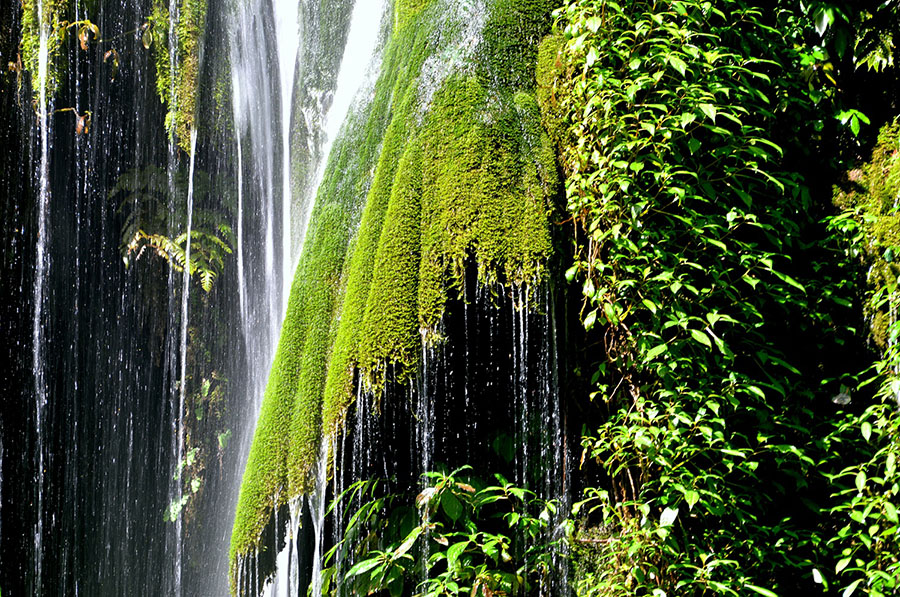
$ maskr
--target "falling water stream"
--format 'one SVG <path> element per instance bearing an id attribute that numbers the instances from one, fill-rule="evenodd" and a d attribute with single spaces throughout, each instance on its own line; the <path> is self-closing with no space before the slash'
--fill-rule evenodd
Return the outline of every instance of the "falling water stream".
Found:
<path id="1" fill-rule="evenodd" d="M 34 292 L 34 308 L 32 338 L 35 401 L 36 473 L 35 485 L 37 517 L 34 532 L 34 587 L 41 587 L 42 578 L 44 520 L 43 505 L 44 469 L 45 469 L 43 440 L 47 399 L 47 391 L 45 375 L 44 338 L 44 308 L 46 279 L 50 265 L 48 252 L 49 232 L 47 223 L 50 204 L 50 164 L 49 149 L 50 125 L 48 111 L 47 83 L 49 23 L 44 23 L 43 2 L 39 0 L 37 7 L 39 18 L 39 33 L 38 112 L 40 139 L 37 245 Z"/>
<path id="2" fill-rule="evenodd" d="M 4 276 L 28 260 L 13 311 L 26 313 L 22 363 L 16 365 L 15 405 L 0 417 L 0 590 L 4 596 L 39 595 L 222 597 L 228 592 L 227 550 L 240 485 L 299 258 L 331 156 L 355 115 L 364 114 L 372 99 L 393 17 L 391 0 L 337 0 L 332 8 L 316 0 L 210 0 L 195 119 L 189 138 L 178 140 L 164 126 L 178 102 L 180 0 L 162 0 L 169 10 L 168 41 L 141 38 L 151 3 L 131 0 L 90 13 L 103 37 L 84 51 L 75 40 L 62 50 L 73 64 L 54 91 L 51 23 L 44 23 L 44 1 L 38 0 L 38 71 L 19 104 L 31 187 L 16 195 L 15 208 L 26 214 L 14 228 L 30 243 L 3 265 Z M 438 327 L 445 344 L 422 340 L 418 373 L 409 385 L 391 385 L 380 402 L 361 381 L 342 434 L 321 438 L 313 492 L 290 500 L 274 522 L 282 536 L 274 575 L 250 562 L 239 562 L 238 576 L 267 597 L 320 594 L 323 553 L 339 539 L 343 504 L 326 516 L 329 500 L 360 478 L 406 476 L 411 487 L 421 487 L 422 474 L 443 465 L 458 466 L 487 453 L 517 481 L 546 497 L 564 495 L 566 486 L 564 420 L 560 406 L 554 298 L 548 289 L 487 287 L 472 280 L 451 303 Z M 440 11 L 460 27 L 435 28 L 443 49 L 427 59 L 415 84 L 420 120 L 443 81 L 470 61 L 483 36 L 489 0 L 440 0 Z M 228 250 L 211 288 L 203 288 L 190 265 L 210 252 L 202 239 L 218 230 Z M 156 92 L 156 50 L 169 55 L 171 105 L 162 105 Z M 494 452 L 497 437 L 481 437 L 501 424 L 510 432 L 500 440 L 525 446 L 507 463 Z M 176 272 L 175 254 L 159 248 L 160 237 L 183 238 L 182 270 Z M 367 163 L 358 188 L 360 213 L 375 167 Z M 93 116 L 90 133 L 72 127 L 72 114 Z M 135 230 L 154 240 L 135 246 Z M 509 409 L 494 399 L 499 394 L 511 396 Z M 115 74 L 108 50 L 117 50 Z"/>

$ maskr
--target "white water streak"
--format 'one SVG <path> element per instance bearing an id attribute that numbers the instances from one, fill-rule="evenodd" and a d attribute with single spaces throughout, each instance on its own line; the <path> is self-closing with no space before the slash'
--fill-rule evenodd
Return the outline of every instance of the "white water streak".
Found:
<path id="1" fill-rule="evenodd" d="M 315 488 L 309 496 L 309 504 L 315 535 L 314 544 L 313 565 L 310 595 L 318 596 L 322 594 L 322 579 L 325 520 L 328 486 L 327 476 L 328 442 L 324 438 L 320 446 Z"/>
<path id="2" fill-rule="evenodd" d="M 237 224 L 236 245 L 238 276 L 238 283 L 239 305 L 242 323 L 246 321 L 248 316 L 247 309 L 247 294 L 244 270 L 243 225 L 244 216 L 243 201 L 243 167 L 242 146 L 239 129 L 236 136 L 237 184 Z M 240 95 L 241 89 L 236 73 L 232 73 L 233 110 L 235 123 L 239 122 L 242 103 Z"/>
<path id="3" fill-rule="evenodd" d="M 273 5 L 275 20 L 281 91 L 282 173 L 282 291 L 282 301 L 281 310 L 282 316 L 286 313 L 295 260 L 293 252 L 292 225 L 292 193 L 290 175 L 291 158 L 290 145 L 290 130 L 293 92 L 297 58 L 300 45 L 299 0 L 274 0 Z"/>
<path id="4" fill-rule="evenodd" d="M 300 233 L 298 256 L 301 249 L 319 188 L 324 177 L 330 153 L 358 93 L 373 71 L 381 25 L 387 5 L 386 0 L 357 0 L 354 5 L 347 41 L 338 74 L 334 97 L 324 122 L 325 139 L 309 200 L 305 201 L 297 223 Z"/>
<path id="5" fill-rule="evenodd" d="M 194 128 L 191 132 L 190 145 L 190 159 L 187 201 L 185 252 L 185 262 L 182 281 L 180 356 L 180 372 L 179 401 L 177 417 L 177 456 L 179 460 L 185 457 L 184 452 L 184 431 L 185 427 L 184 414 L 186 400 L 187 380 L 187 347 L 190 283 L 191 243 L 195 164 L 197 132 Z M 181 595 L 182 543 L 182 518 L 179 513 L 175 518 L 176 530 L 176 595 Z M 180 475 L 176 475 L 175 497 L 180 507 L 182 501 L 182 481 Z M 178 470 L 183 470 L 179 463 Z"/>
<path id="6" fill-rule="evenodd" d="M 38 594 L 41 590 L 42 576 L 43 497 L 44 467 L 43 422 L 47 401 L 47 392 L 44 368 L 43 340 L 43 307 L 45 299 L 44 287 L 50 265 L 48 252 L 49 234 L 47 222 L 50 202 L 49 159 L 49 120 L 47 95 L 49 24 L 44 22 L 43 2 L 39 0 L 37 10 L 39 17 L 39 64 L 38 73 L 39 95 L 39 120 L 41 155 L 40 160 L 37 243 L 34 295 L 34 310 L 32 335 L 33 367 L 35 387 L 36 467 L 36 520 L 34 536 L 34 568 L 35 580 L 34 589 Z"/>

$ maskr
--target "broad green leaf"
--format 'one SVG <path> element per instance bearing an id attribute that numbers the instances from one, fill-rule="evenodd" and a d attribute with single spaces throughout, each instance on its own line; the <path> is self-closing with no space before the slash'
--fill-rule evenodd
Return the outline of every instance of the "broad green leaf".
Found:
<path id="1" fill-rule="evenodd" d="M 379 565 L 383 561 L 378 557 L 374 557 L 369 559 L 361 561 L 352 567 L 350 569 L 345 576 L 345 580 L 350 579 L 351 577 L 360 575 L 370 571 Z"/>
<path id="2" fill-rule="evenodd" d="M 857 579 L 842 592 L 842 597 L 850 597 L 854 593 L 856 589 L 863 579 Z"/>
<path id="3" fill-rule="evenodd" d="M 703 103 L 698 106 L 703 113 L 711 122 L 715 123 L 716 116 L 717 112 L 715 106 L 707 103 Z"/>
<path id="4" fill-rule="evenodd" d="M 868 421 L 864 421 L 861 426 L 861 431 L 862 435 L 866 441 L 869 441 L 872 431 L 872 426 Z"/>
<path id="5" fill-rule="evenodd" d="M 464 541 L 462 542 L 456 543 L 449 547 L 447 551 L 448 567 L 454 568 L 460 556 L 469 544 L 469 541 Z"/>
<path id="6" fill-rule="evenodd" d="M 678 57 L 670 54 L 667 58 L 668 63 L 683 76 L 685 76 L 687 67 L 686 63 Z"/>
<path id="7" fill-rule="evenodd" d="M 852 557 L 847 557 L 840 560 L 837 564 L 835 568 L 835 573 L 838 574 L 847 567 L 847 566 L 851 561 Z"/>
<path id="8" fill-rule="evenodd" d="M 644 358 L 644 362 L 648 362 L 652 360 L 667 350 L 668 346 L 664 343 L 656 346 L 650 349 L 646 354 Z"/>
<path id="9" fill-rule="evenodd" d="M 421 525 L 414 528 L 413 531 L 409 533 L 402 544 L 394 551 L 393 558 L 395 559 L 409 551 L 412 547 L 419 536 L 425 528 Z"/>
<path id="10" fill-rule="evenodd" d="M 452 521 L 456 522 L 462 514 L 463 510 L 463 505 L 459 500 L 451 491 L 447 490 L 441 494 L 441 507 L 444 512 Z"/>
<path id="11" fill-rule="evenodd" d="M 677 518 L 679 512 L 679 508 L 672 508 L 666 507 L 663 511 L 660 517 L 660 526 L 664 527 L 671 526 Z"/>
<path id="12" fill-rule="evenodd" d="M 855 484 L 858 490 L 858 491 L 862 492 L 866 482 L 866 472 L 861 470 L 856 476 L 855 480 Z"/>

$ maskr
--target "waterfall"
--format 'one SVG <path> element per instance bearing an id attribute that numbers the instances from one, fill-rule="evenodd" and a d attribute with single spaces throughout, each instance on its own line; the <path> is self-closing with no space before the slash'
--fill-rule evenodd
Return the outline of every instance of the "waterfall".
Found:
<path id="1" fill-rule="evenodd" d="M 388 51 L 400 19 L 391 0 L 245 0 L 207 0 L 204 19 L 188 24 L 194 2 L 162 0 L 151 17 L 143 0 L 81 5 L 49 22 L 46 0 L 37 2 L 36 73 L 24 73 L 15 133 L 2 138 L 29 138 L 19 162 L 33 174 L 4 182 L 12 232 L 4 236 L 3 274 L 22 272 L 20 289 L 2 309 L 19 317 L 16 335 L 12 406 L 0 414 L 0 588 L 4 595 L 51 594 L 214 597 L 227 593 L 227 552 L 242 471 L 246 466 L 297 267 L 322 232 L 317 213 L 332 214 L 340 224 L 328 249 L 347 254 L 329 264 L 328 334 L 340 323 L 351 257 L 381 162 L 396 164 L 410 138 L 399 136 L 389 160 L 381 152 L 394 115 L 413 105 L 401 128 L 418 131 L 448 78 L 470 75 L 493 4 L 479 0 L 422 2 L 431 20 L 412 38 L 424 54 L 399 76 L 394 69 L 407 58 Z M 446 314 L 414 347 L 410 375 L 403 385 L 388 377 L 383 395 L 374 394 L 362 375 L 347 385 L 357 395 L 339 434 L 322 434 L 310 494 L 286 499 L 286 486 L 275 497 L 274 529 L 266 529 L 256 552 L 235 564 L 237 585 L 274 597 L 322 591 L 323 556 L 341 535 L 339 519 L 353 508 L 343 504 L 327 515 L 330 500 L 357 479 L 398 477 L 391 489 L 414 491 L 423 472 L 484 457 L 489 465 L 514 467 L 516 482 L 533 484 L 538 471 L 550 471 L 540 495 L 557 495 L 563 420 L 558 398 L 552 300 L 522 288 L 471 280 L 450 297 Z M 497 425 L 530 451 L 507 463 L 490 451 Z M 14 106 L 5 80 L 0 105 Z M 487 124 L 495 117 L 492 104 L 482 114 Z M 509 413 L 496 398 L 509 395 Z M 54 30 L 64 17 L 74 27 Z"/>
<path id="2" fill-rule="evenodd" d="M 314 150 L 310 171 L 315 173 L 311 184 L 303 185 L 309 190 L 307 196 L 301 198 L 300 210 L 288 231 L 297 229 L 296 252 L 301 250 L 311 214 L 314 208 L 316 194 L 322 182 L 332 149 L 343 125 L 355 102 L 365 102 L 363 91 L 373 83 L 377 70 L 377 50 L 384 17 L 389 4 L 384 0 L 355 0 L 350 18 L 348 32 L 337 75 L 333 83 L 334 90 L 330 105 L 321 119 L 306 117 L 306 126 L 322 131 L 312 136 L 322 145 Z M 313 526 L 313 543 L 311 585 L 312 595 L 321 594 L 321 574 L 325 543 L 325 514 L 329 493 L 327 470 L 330 440 L 323 438 L 315 478 L 315 490 L 309 495 L 307 504 Z M 272 597 L 286 597 L 299 589 L 300 550 L 297 544 L 297 537 L 302 531 L 300 527 L 300 502 L 292 502 L 290 506 L 291 517 L 284 524 L 284 534 L 288 539 L 276 558 L 276 573 L 263 588 L 263 594 Z M 292 45 L 279 43 L 279 50 L 291 54 L 297 52 Z M 296 263 L 293 257 L 289 260 L 287 252 L 285 259 L 291 263 L 291 274 Z M 282 81 L 285 81 L 285 59 L 282 59 Z M 285 279 L 285 293 L 289 287 L 291 276 Z M 290 93 L 283 90 L 281 98 L 290 97 Z M 286 180 L 285 195 L 290 195 Z"/>
<path id="3" fill-rule="evenodd" d="M 295 264 L 295 253 L 292 236 L 292 193 L 290 177 L 290 137 L 291 115 L 295 71 L 299 48 L 301 44 L 301 33 L 299 21 L 299 0 L 274 0 L 273 5 L 276 27 L 276 43 L 279 63 L 281 140 L 282 162 L 282 278 L 283 282 L 281 311 L 282 315 L 286 312 L 291 280 Z"/>
<path id="4" fill-rule="evenodd" d="M 343 51 L 332 101 L 325 115 L 322 125 L 324 139 L 318 162 L 315 166 L 313 182 L 310 186 L 310 195 L 304 200 L 297 218 L 296 226 L 299 232 L 298 251 L 302 250 L 303 241 L 315 203 L 315 198 L 324 177 L 331 151 L 354 101 L 366 83 L 371 83 L 377 73 L 377 69 L 374 61 L 382 23 L 388 0 L 354 0 L 346 46 Z M 293 276 L 293 268 L 289 273 Z"/>

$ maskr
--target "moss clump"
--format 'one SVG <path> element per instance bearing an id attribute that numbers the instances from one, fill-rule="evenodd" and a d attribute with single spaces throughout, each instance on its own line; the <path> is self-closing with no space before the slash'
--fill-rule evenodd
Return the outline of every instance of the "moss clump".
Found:
<path id="1" fill-rule="evenodd" d="M 395 29 L 399 29 L 403 27 L 408 23 L 413 20 L 416 15 L 420 13 L 431 0 L 395 0 L 394 5 Z"/>
<path id="2" fill-rule="evenodd" d="M 286 321 L 244 479 L 232 542 L 232 573 L 238 558 L 252 553 L 274 509 L 291 497 L 309 491 L 321 440 L 336 432 L 354 395 L 354 381 L 359 375 L 377 392 L 389 369 L 401 381 L 416 370 L 423 336 L 433 338 L 450 290 L 463 284 L 466 264 L 473 263 L 483 284 L 528 285 L 540 281 L 550 252 L 550 203 L 559 186 L 552 144 L 541 126 L 533 80 L 496 71 L 509 66 L 496 54 L 538 43 L 550 22 L 541 2 L 541 15 L 510 21 L 488 15 L 484 28 L 497 27 L 510 37 L 485 34 L 474 53 L 461 60 L 456 49 L 465 45 L 453 37 L 471 34 L 470 15 L 455 7 L 436 2 L 407 4 L 418 11 L 404 13 L 409 20 L 395 30 L 385 48 L 381 70 L 370 105 L 350 118 L 332 155 L 318 196 L 292 289 Z M 449 46 L 456 68 L 447 68 L 438 79 L 423 66 L 444 57 Z M 510 2 L 494 2 L 491 11 L 499 10 Z M 511 23 L 532 24 L 517 30 Z"/>
<path id="3" fill-rule="evenodd" d="M 150 21 L 152 26 L 154 55 L 157 78 L 157 91 L 162 102 L 168 109 L 165 124 L 167 130 L 183 151 L 189 152 L 191 132 L 195 127 L 195 123 L 200 71 L 200 49 L 206 25 L 207 9 L 207 0 L 178 0 L 177 21 L 174 27 L 175 45 L 175 64 L 173 68 L 170 50 L 170 29 L 171 17 L 166 0 L 154 0 Z"/>
<path id="4" fill-rule="evenodd" d="M 558 88 L 557 81 L 564 75 L 565 67 L 562 55 L 565 39 L 561 33 L 546 36 L 539 45 L 536 70 L 537 88 L 537 99 L 541 109 L 543 127 L 555 142 L 559 143 L 565 133 L 565 115 L 556 94 Z"/>
<path id="5" fill-rule="evenodd" d="M 22 0 L 22 32 L 20 46 L 22 66 L 32 77 L 35 97 L 38 93 L 37 82 L 39 70 L 41 27 L 45 29 L 47 37 L 47 67 L 45 85 L 47 99 L 52 98 L 58 89 L 61 74 L 60 49 L 65 38 L 68 24 L 64 18 L 68 7 L 66 0 L 44 0 L 39 13 L 37 0 Z"/>
<path id="6" fill-rule="evenodd" d="M 834 203 L 851 217 L 865 237 L 866 242 L 858 244 L 866 250 L 863 259 L 869 264 L 869 285 L 872 293 L 895 289 L 900 275 L 900 214 L 897 203 L 900 196 L 900 121 L 896 121 L 882 128 L 872 154 L 871 161 L 848 173 L 843 184 L 835 188 Z M 871 310 L 867 315 L 871 323 L 871 335 L 877 346 L 883 350 L 888 346 L 887 332 L 891 321 L 891 314 L 884 311 Z M 865 303 L 871 305 L 873 300 Z"/>

